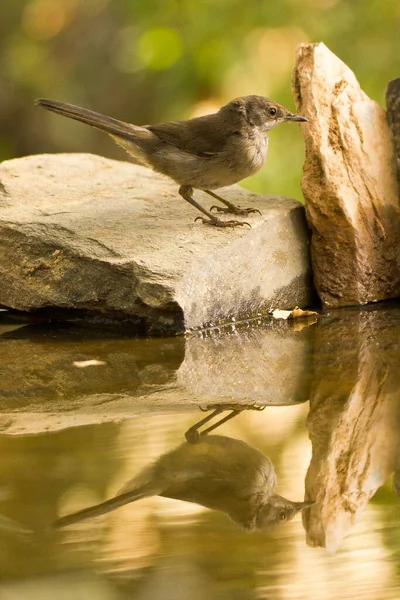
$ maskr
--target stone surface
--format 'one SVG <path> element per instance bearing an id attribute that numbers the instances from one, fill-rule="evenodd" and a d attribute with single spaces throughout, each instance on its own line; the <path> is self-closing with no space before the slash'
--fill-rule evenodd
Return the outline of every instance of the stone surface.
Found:
<path id="1" fill-rule="evenodd" d="M 311 251 L 315 286 L 324 305 L 335 307 L 371 302 L 400 296 L 400 211 L 396 175 L 396 163 L 385 111 L 362 91 L 352 71 L 321 43 L 303 45 L 298 48 L 293 78 L 293 89 L 298 112 L 310 120 L 301 127 L 307 145 L 302 187 L 306 202 L 306 215 L 312 232 Z"/>
<path id="2" fill-rule="evenodd" d="M 315 500 L 316 504 L 303 517 L 307 535 L 307 543 L 312 546 L 322 546 L 334 552 L 340 545 L 343 538 L 360 518 L 370 499 L 388 479 L 395 469 L 400 440 L 399 429 L 400 408 L 399 401 L 399 375 L 398 366 L 400 308 L 390 311 L 363 311 L 357 312 L 340 310 L 320 321 L 319 327 L 315 328 L 314 351 L 314 376 L 310 392 L 310 412 L 308 420 L 309 433 L 312 444 L 312 457 L 306 478 L 306 497 Z"/>
<path id="3" fill-rule="evenodd" d="M 174 183 L 140 166 L 105 159 L 97 156 L 65 154 L 32 156 L 3 163 L 0 168 L 0 305 L 24 311 L 35 311 L 64 320 L 82 320 L 100 324 L 119 321 L 145 333 L 200 327 L 207 323 L 247 317 L 267 310 L 271 307 L 290 308 L 307 305 L 311 299 L 310 270 L 308 254 L 308 235 L 303 206 L 298 202 L 284 198 L 252 194 L 238 187 L 224 189 L 221 194 L 239 205 L 257 207 L 263 214 L 247 217 L 253 228 L 217 229 L 193 221 L 198 212 L 180 198 Z M 208 197 L 198 191 L 196 198 L 209 207 Z"/>
<path id="4" fill-rule="evenodd" d="M 400 77 L 399 77 L 389 82 L 386 92 L 386 103 L 387 107 L 388 121 L 392 136 L 392 138 L 395 149 L 397 160 L 397 169 L 399 189 L 400 191 Z"/>

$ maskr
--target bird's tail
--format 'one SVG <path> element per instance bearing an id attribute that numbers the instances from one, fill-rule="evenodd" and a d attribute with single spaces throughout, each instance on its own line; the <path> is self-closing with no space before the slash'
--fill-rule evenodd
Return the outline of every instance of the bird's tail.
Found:
<path id="1" fill-rule="evenodd" d="M 69 118 L 83 122 L 108 133 L 112 135 L 128 139 L 136 139 L 138 134 L 144 134 L 148 136 L 150 132 L 144 128 L 130 124 L 78 106 L 49 99 L 37 99 L 34 103 L 48 110 Z"/>
<path id="2" fill-rule="evenodd" d="M 89 518 L 102 515 L 112 511 L 124 505 L 148 496 L 150 495 L 141 488 L 138 489 L 120 494 L 108 500 L 62 517 L 58 518 L 53 524 L 53 528 L 61 528 Z"/>

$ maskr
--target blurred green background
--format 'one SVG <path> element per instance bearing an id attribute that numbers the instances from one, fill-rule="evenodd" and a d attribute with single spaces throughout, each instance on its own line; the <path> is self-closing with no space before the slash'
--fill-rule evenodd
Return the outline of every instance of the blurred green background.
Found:
<path id="1" fill-rule="evenodd" d="M 44 112 L 32 104 L 35 97 L 49 97 L 75 103 L 138 124 L 180 119 L 212 112 L 234 96 L 257 93 L 268 96 L 294 110 L 291 88 L 291 74 L 296 46 L 303 42 L 322 41 L 354 70 L 366 93 L 383 105 L 386 82 L 400 74 L 400 0 L 247 0 L 77 0 L 1 0 L 0 10 L 0 160 L 38 153 L 57 152 L 93 152 L 112 158 L 126 159 L 126 155 L 103 134 L 88 127 Z M 268 162 L 259 174 L 244 182 L 245 187 L 259 192 L 281 194 L 301 198 L 300 181 L 304 151 L 299 127 L 287 126 L 272 131 Z"/>

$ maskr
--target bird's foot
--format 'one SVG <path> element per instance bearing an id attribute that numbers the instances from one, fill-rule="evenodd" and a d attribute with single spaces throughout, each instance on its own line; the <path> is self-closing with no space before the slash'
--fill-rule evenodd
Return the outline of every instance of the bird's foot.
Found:
<path id="1" fill-rule="evenodd" d="M 260 210 L 253 208 L 243 208 L 236 206 L 233 204 L 229 203 L 226 207 L 222 207 L 214 205 L 210 208 L 210 213 L 214 208 L 217 212 L 221 212 L 231 214 L 241 215 L 246 216 L 253 213 L 257 213 L 261 215 Z"/>
<path id="2" fill-rule="evenodd" d="M 200 220 L 205 224 L 210 225 L 216 227 L 231 227 L 248 225 L 251 229 L 251 227 L 250 223 L 235 220 L 223 221 L 217 218 L 218 217 L 207 218 L 201 217 L 197 217 L 194 221 Z"/>
<path id="3" fill-rule="evenodd" d="M 244 410 L 253 410 L 262 411 L 266 407 L 254 404 L 247 405 L 233 404 L 217 404 L 215 405 L 210 405 L 205 409 L 200 407 L 203 412 L 212 410 L 212 413 L 203 418 L 185 432 L 186 441 L 193 444 L 199 442 L 201 436 L 204 436 L 215 429 L 238 415 Z M 221 418 L 215 423 L 200 431 L 200 428 L 216 417 L 221 415 L 224 411 L 230 413 Z"/>
<path id="4" fill-rule="evenodd" d="M 219 404 L 218 403 L 214 404 L 208 405 L 204 407 L 201 406 L 199 407 L 202 412 L 207 412 L 211 410 L 228 411 L 237 411 L 252 410 L 262 412 L 266 407 L 266 405 L 259 405 L 255 403 L 251 404 L 229 403 L 223 404 Z"/>
<path id="5" fill-rule="evenodd" d="M 190 444 L 195 444 L 196 442 L 197 444 L 200 439 L 200 434 L 195 425 L 186 431 L 185 434 L 186 441 Z"/>

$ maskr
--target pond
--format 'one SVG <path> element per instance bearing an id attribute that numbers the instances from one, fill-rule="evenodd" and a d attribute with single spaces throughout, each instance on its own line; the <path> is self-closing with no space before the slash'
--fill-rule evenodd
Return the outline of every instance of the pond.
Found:
<path id="1" fill-rule="evenodd" d="M 396 599 L 400 598 L 400 303 L 385 303 L 374 306 L 322 312 L 317 318 L 295 321 L 256 320 L 169 339 L 137 339 L 37 322 L 3 311 L 0 315 L 0 598 L 7 600 L 41 599 L 126 600 L 241 599 L 299 600 Z M 114 497 L 133 478 L 118 508 L 56 528 L 57 519 Z M 306 500 L 316 503 L 293 514 L 273 505 L 275 494 L 295 502 Z M 185 438 L 186 431 L 215 411 L 214 418 L 201 426 L 200 433 L 227 415 L 233 416 L 207 434 Z"/>

